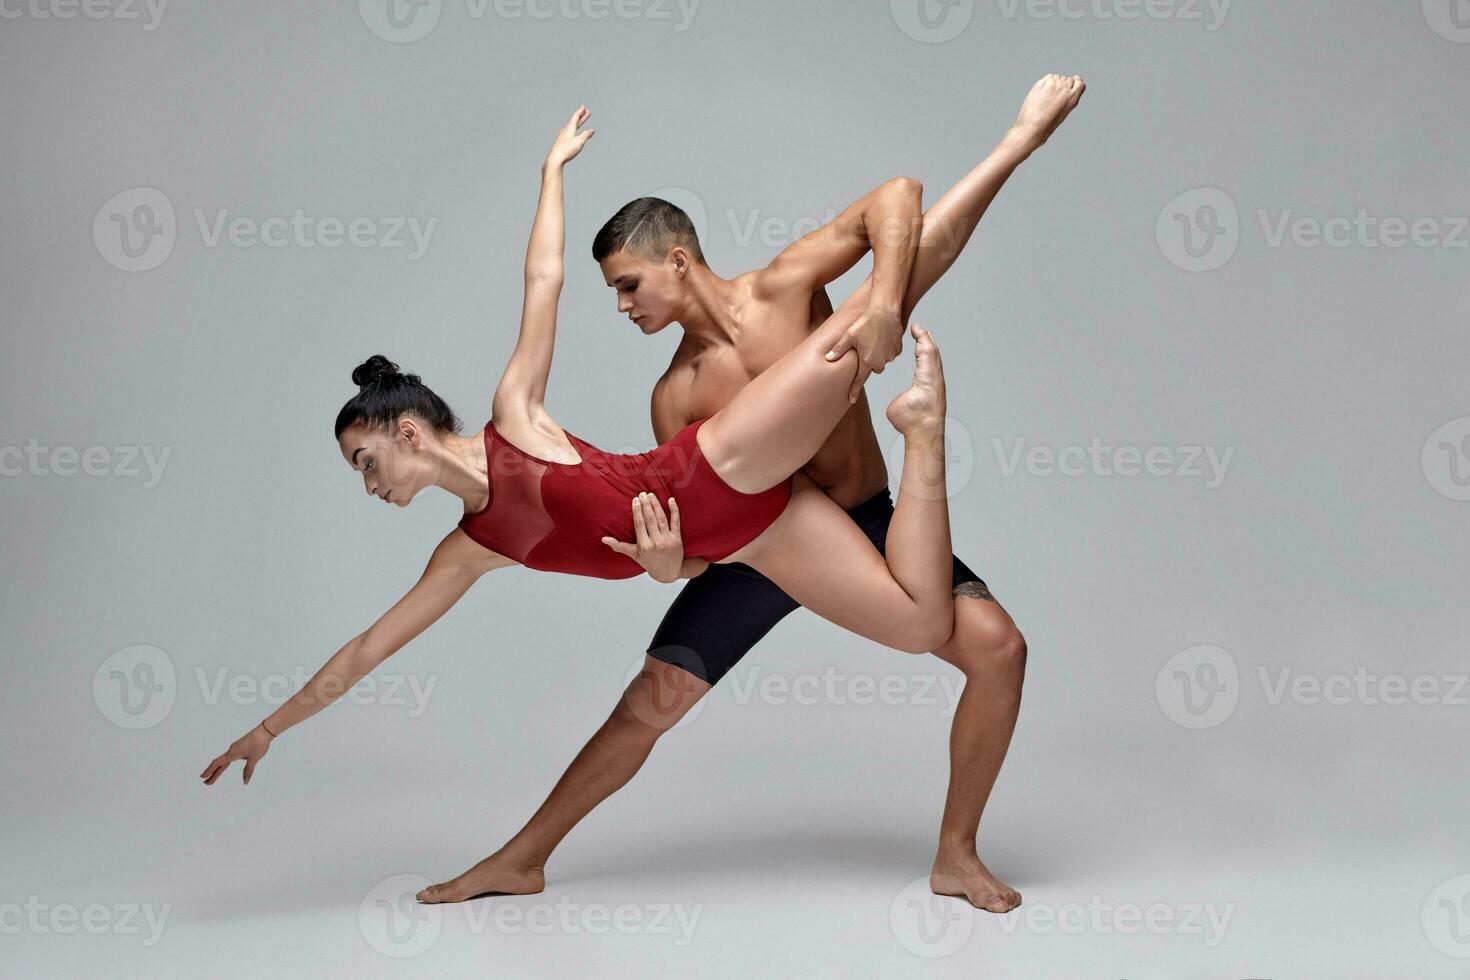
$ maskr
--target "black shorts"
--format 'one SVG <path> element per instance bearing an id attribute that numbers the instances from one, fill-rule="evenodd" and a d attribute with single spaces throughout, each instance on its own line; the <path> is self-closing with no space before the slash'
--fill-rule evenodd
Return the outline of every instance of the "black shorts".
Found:
<path id="1" fill-rule="evenodd" d="M 690 672 L 714 685 L 782 619 L 800 605 L 768 578 L 744 563 L 711 564 L 705 572 L 689 581 L 679 593 L 656 631 L 646 653 Z M 887 488 L 847 511 L 882 554 L 885 550 L 886 534 L 894 512 L 891 494 Z M 984 591 L 984 582 L 958 557 L 953 557 L 953 582 L 955 586 L 976 582 Z"/>

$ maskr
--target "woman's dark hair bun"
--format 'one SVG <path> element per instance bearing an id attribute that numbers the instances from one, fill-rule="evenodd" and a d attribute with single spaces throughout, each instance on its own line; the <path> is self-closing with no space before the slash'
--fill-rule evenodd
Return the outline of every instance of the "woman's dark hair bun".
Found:
<path id="1" fill-rule="evenodd" d="M 374 428 L 390 426 L 403 414 L 414 414 L 440 432 L 458 433 L 461 423 L 446 403 L 423 383 L 419 375 L 401 373 L 397 364 L 380 354 L 373 354 L 352 371 L 352 380 L 360 389 L 342 408 L 335 423 L 335 436 L 339 437 L 346 428 L 361 421 Z"/>
<path id="2" fill-rule="evenodd" d="M 393 379 L 401 377 L 397 364 L 380 354 L 374 354 L 353 370 L 352 375 L 352 381 L 360 387 L 366 387 L 385 379 Z"/>

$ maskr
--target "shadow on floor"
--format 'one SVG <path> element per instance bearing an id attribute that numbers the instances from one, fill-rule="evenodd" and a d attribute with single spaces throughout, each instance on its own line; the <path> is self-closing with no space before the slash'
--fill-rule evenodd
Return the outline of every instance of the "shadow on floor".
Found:
<path id="1" fill-rule="evenodd" d="M 546 895 L 573 893 L 584 884 L 656 879 L 662 883 L 685 881 L 692 887 L 714 886 L 719 880 L 870 877 L 911 880 L 929 872 L 934 855 L 934 842 L 907 834 L 844 831 L 832 833 L 761 831 L 712 834 L 709 839 L 688 838 L 583 840 L 556 855 L 548 867 Z M 353 916 L 370 889 L 395 874 L 422 874 L 432 882 L 450 879 L 486 855 L 440 841 L 431 855 L 419 850 L 411 860 L 420 867 L 392 867 L 393 856 L 380 853 L 344 857 L 337 867 L 281 867 L 279 877 L 259 882 L 212 880 L 210 892 L 176 902 L 178 919 L 209 922 L 337 910 Z M 1097 873 L 1099 853 L 1069 855 L 1063 841 L 993 841 L 981 855 L 994 873 L 1022 890 L 1078 874 L 1080 857 L 1089 873 Z M 1073 839 L 1074 851 L 1085 843 Z"/>

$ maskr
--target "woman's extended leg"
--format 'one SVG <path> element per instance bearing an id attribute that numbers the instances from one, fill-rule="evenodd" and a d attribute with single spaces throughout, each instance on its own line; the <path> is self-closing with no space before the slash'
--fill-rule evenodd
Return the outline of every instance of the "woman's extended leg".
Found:
<path id="1" fill-rule="evenodd" d="M 1014 124 L 987 157 L 924 211 L 917 251 L 904 298 L 902 313 L 905 322 L 911 316 L 917 303 L 957 260 L 989 207 L 1013 172 L 1045 143 L 1078 104 L 1086 88 L 1080 76 L 1049 75 L 1036 82 L 1024 100 Z M 856 304 L 859 309 L 866 309 L 872 286 L 870 278 L 864 281 L 843 305 Z"/>
<path id="2" fill-rule="evenodd" d="M 700 430 L 700 445 L 723 478 L 742 492 L 756 492 L 775 485 L 811 459 L 850 406 L 842 382 L 851 383 L 857 360 L 845 357 L 830 363 L 822 356 L 866 308 L 872 286 L 867 280 L 813 334 L 755 380 Z M 954 262 L 1008 176 L 1058 128 L 1086 91 L 1079 76 L 1047 75 L 1032 87 L 1019 111 L 1015 124 L 993 152 L 925 212 L 917 252 L 904 300 L 903 317 L 906 322 L 918 301 Z M 726 438 L 728 428 L 737 431 L 734 438 Z"/>
<path id="3" fill-rule="evenodd" d="M 803 474 L 797 474 L 790 504 L 779 518 L 751 545 L 731 557 L 759 570 L 799 603 L 834 624 L 892 648 L 911 653 L 927 652 L 943 645 L 954 628 L 950 552 L 945 549 L 942 574 L 935 588 L 908 590 L 897 581 L 887 562 L 847 513 Z"/>

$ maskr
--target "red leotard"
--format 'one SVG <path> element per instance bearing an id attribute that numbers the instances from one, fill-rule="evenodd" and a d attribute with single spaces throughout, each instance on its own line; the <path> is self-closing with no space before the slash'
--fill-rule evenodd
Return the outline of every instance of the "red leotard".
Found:
<path id="1" fill-rule="evenodd" d="M 704 419 L 684 427 L 670 440 L 645 454 L 609 454 L 567 432 L 567 437 L 582 459 L 573 465 L 539 459 L 508 443 L 488 421 L 484 428 L 490 501 L 482 510 L 464 515 L 457 526 L 480 545 L 534 569 L 611 579 L 631 578 L 645 570 L 632 559 L 613 550 L 600 540 L 607 535 L 626 542 L 635 542 L 631 510 L 632 498 L 643 491 L 655 493 L 666 512 L 671 495 L 679 505 L 685 556 L 721 560 L 756 538 L 785 508 L 793 486 L 790 478 L 761 493 L 748 494 L 734 490 L 721 479 L 700 450 L 695 436 Z"/>

